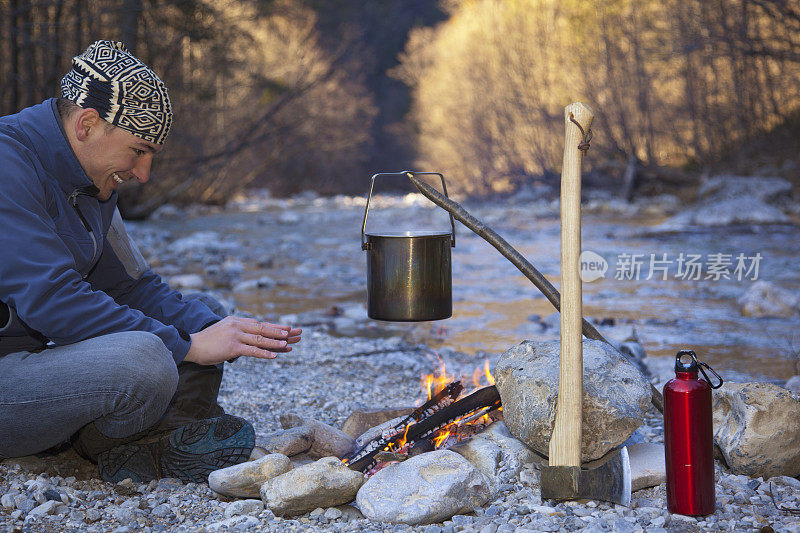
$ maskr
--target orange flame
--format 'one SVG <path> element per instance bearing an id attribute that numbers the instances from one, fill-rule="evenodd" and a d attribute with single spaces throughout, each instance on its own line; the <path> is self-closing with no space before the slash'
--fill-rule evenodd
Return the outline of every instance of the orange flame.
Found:
<path id="1" fill-rule="evenodd" d="M 484 364 L 484 374 L 486 378 L 489 385 L 495 385 L 495 380 L 493 376 L 490 371 L 489 362 L 488 358 L 486 358 Z"/>
<path id="2" fill-rule="evenodd" d="M 461 375 L 457 377 L 447 372 L 446 364 L 435 351 L 438 360 L 436 368 L 432 374 L 425 374 L 421 376 L 420 387 L 426 398 L 422 402 L 429 400 L 449 384 L 457 379 L 462 380 Z M 439 431 L 432 441 L 435 448 L 439 448 L 453 434 L 458 435 L 457 428 L 462 425 L 470 425 L 477 424 L 486 425 L 492 421 L 487 413 L 474 420 L 466 421 L 468 415 L 460 418 Z M 471 381 L 475 389 L 488 385 L 495 385 L 495 380 L 491 373 L 488 357 L 486 358 L 483 365 L 475 368 L 471 376 Z M 402 439 L 398 441 L 396 446 L 392 446 L 394 452 L 406 446 L 408 426 Z M 464 390 L 461 397 L 472 392 Z"/>
<path id="3" fill-rule="evenodd" d="M 439 433 L 432 441 L 435 448 L 437 448 L 450 436 L 451 432 L 447 429 L 442 429 Z"/>
<path id="4" fill-rule="evenodd" d="M 434 372 L 434 374 L 426 374 L 421 377 L 420 385 L 422 390 L 427 396 L 427 400 L 429 400 L 436 394 L 445 388 L 450 383 L 456 379 L 455 376 L 447 374 L 446 365 L 444 361 L 439 358 L 439 366 Z"/>
<path id="5" fill-rule="evenodd" d="M 480 367 L 476 367 L 472 375 L 472 382 L 475 388 L 479 388 L 481 379 L 483 376 L 483 372 L 481 368 Z"/>
<path id="6" fill-rule="evenodd" d="M 483 367 L 476 367 L 473 372 L 472 379 L 473 384 L 476 389 L 480 387 L 482 378 L 485 378 L 486 382 L 490 385 L 495 385 L 495 380 L 491 373 L 488 358 L 486 358 Z"/>
<path id="7" fill-rule="evenodd" d="M 407 441 L 407 438 L 408 432 L 410 428 L 414 423 L 415 422 L 412 422 L 407 425 L 404 433 L 402 438 L 398 441 L 397 442 L 396 447 L 396 451 L 402 449 L 405 445 Z"/>

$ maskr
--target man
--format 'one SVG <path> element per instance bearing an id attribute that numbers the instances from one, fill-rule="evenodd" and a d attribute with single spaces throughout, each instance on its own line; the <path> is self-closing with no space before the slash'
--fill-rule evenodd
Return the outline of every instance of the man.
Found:
<path id="1" fill-rule="evenodd" d="M 99 464 L 101 476 L 109 482 L 130 478 L 140 482 L 165 476 L 202 483 L 211 471 L 247 460 L 254 445 L 254 428 L 243 419 L 224 414 L 216 401 L 224 362 L 240 356 L 271 359 L 300 340 L 301 330 L 232 316 L 223 318 L 198 299 L 185 299 L 152 273 L 126 234 L 116 207 L 117 187 L 128 180 L 148 181 L 152 159 L 161 151 L 172 122 L 171 104 L 164 83 L 120 43 L 99 40 L 74 59 L 72 69 L 62 80 L 62 96 L 0 119 L 0 336 L 0 459 L 41 452 L 69 440 L 80 455 Z"/>

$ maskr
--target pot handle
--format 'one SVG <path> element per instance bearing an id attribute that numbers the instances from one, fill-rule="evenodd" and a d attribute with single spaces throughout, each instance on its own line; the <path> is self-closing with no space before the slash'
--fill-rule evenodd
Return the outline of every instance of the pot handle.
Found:
<path id="1" fill-rule="evenodd" d="M 434 175 L 439 176 L 441 180 L 444 196 L 449 198 L 446 187 L 445 181 L 442 174 L 437 172 L 426 172 L 404 171 L 403 172 L 385 173 L 377 173 L 372 176 L 361 229 L 362 236 L 361 240 L 362 244 L 362 250 L 369 250 L 369 245 L 366 240 L 365 232 L 371 197 L 373 192 L 375 179 L 380 176 L 401 176 Z M 451 225 L 451 247 L 455 247 L 455 228 L 453 214 L 449 213 Z"/>

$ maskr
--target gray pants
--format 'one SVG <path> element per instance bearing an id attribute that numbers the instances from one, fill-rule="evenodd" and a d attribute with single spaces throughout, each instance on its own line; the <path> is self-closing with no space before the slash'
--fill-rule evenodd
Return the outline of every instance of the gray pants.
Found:
<path id="1" fill-rule="evenodd" d="M 83 429 L 81 436 L 103 440 L 96 447 L 90 443 L 89 447 L 99 451 L 147 430 L 152 433 L 169 431 L 194 420 L 221 415 L 222 411 L 216 402 L 222 377 L 222 365 L 202 366 L 191 363 L 182 363 L 176 366 L 170 352 L 158 337 L 148 332 L 121 332 L 36 352 L 21 351 L 0 357 L 0 457 L 17 457 L 41 452 L 69 440 Z"/>

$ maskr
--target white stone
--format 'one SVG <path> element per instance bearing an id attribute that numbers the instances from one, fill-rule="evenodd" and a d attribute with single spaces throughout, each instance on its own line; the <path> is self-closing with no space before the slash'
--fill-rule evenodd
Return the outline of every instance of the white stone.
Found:
<path id="1" fill-rule="evenodd" d="M 328 520 L 336 520 L 342 517 L 343 515 L 342 511 L 334 507 L 332 507 L 327 509 L 324 513 L 324 517 Z"/>
<path id="2" fill-rule="evenodd" d="M 260 497 L 260 489 L 265 481 L 282 474 L 292 469 L 291 461 L 286 456 L 279 454 L 269 454 L 259 459 L 242 463 L 214 471 L 208 477 L 209 487 L 216 492 L 228 496 L 250 498 Z"/>
<path id="3" fill-rule="evenodd" d="M 449 450 L 438 450 L 413 457 L 403 462 L 389 465 L 372 476 L 359 491 L 356 500 L 360 510 L 369 520 L 414 525 L 439 522 L 450 518 L 454 515 L 468 513 L 487 502 L 492 496 L 491 482 L 463 456 Z"/>
<path id="4" fill-rule="evenodd" d="M 261 488 L 261 497 L 267 508 L 278 516 L 301 514 L 319 507 L 331 507 L 351 502 L 364 481 L 363 474 L 350 469 L 339 460 L 333 457 L 325 457 L 313 463 L 301 466 L 265 482 Z"/>
<path id="5" fill-rule="evenodd" d="M 339 506 L 335 508 L 342 512 L 342 519 L 347 521 L 352 520 L 359 520 L 364 518 L 364 517 L 360 510 L 351 504 L 352 505 L 347 505 Z"/>
<path id="6" fill-rule="evenodd" d="M 254 515 L 259 513 L 265 509 L 264 504 L 261 500 L 249 499 L 244 500 L 240 500 L 229 503 L 225 510 L 225 517 L 229 518 L 233 516 L 244 515 Z"/>
<path id="7" fill-rule="evenodd" d="M 659 485 L 666 482 L 665 448 L 663 444 L 642 442 L 627 446 L 630 462 L 632 491 L 637 491 L 642 489 Z"/>
<path id="8" fill-rule="evenodd" d="M 719 447 L 727 464 L 733 473 L 765 478 L 781 475 L 796 477 L 800 474 L 800 401 L 787 390 L 769 383 L 738 383 L 726 382 L 721 389 L 713 391 L 714 441 Z"/>
<path id="9" fill-rule="evenodd" d="M 241 531 L 247 531 L 252 529 L 259 525 L 260 521 L 256 517 L 248 515 L 240 515 L 238 516 L 234 516 L 218 522 L 213 523 L 207 526 L 207 530 L 212 532 L 221 531 L 228 531 L 232 530 Z"/>
<path id="10" fill-rule="evenodd" d="M 50 500 L 32 509 L 28 514 L 27 517 L 50 515 L 56 513 L 57 507 L 64 506 L 63 502 Z"/>
<path id="11" fill-rule="evenodd" d="M 15 502 L 14 497 L 17 495 L 12 493 L 8 493 L 0 497 L 0 505 L 5 508 L 10 509 L 15 509 Z"/>
<path id="12" fill-rule="evenodd" d="M 761 488 L 765 486 L 765 494 L 770 483 L 774 483 L 776 485 L 782 485 L 790 487 L 796 491 L 800 494 L 800 481 L 794 477 L 784 476 L 775 476 L 770 478 L 758 488 L 761 493 Z"/>
<path id="13" fill-rule="evenodd" d="M 525 465 L 537 461 L 538 456 L 521 442 L 512 436 L 503 421 L 493 423 L 482 432 L 468 440 L 460 442 L 449 449 L 460 454 L 468 460 L 480 471 L 497 485 L 517 476 Z M 506 465 L 501 471 L 501 464 Z"/>
<path id="14" fill-rule="evenodd" d="M 557 511 L 556 509 L 550 506 L 540 505 L 535 505 L 531 507 L 530 506 L 530 510 L 537 513 L 548 515 L 554 515 Z"/>
<path id="15" fill-rule="evenodd" d="M 582 459 L 583 463 L 598 459 L 623 442 L 643 423 L 645 414 L 650 406 L 651 389 L 649 383 L 638 368 L 609 344 L 594 340 L 583 340 L 584 377 Z M 502 401 L 505 423 L 512 435 L 540 454 L 547 455 L 555 416 L 558 387 L 560 341 L 525 341 L 503 353 L 494 370 L 494 374 Z"/>

